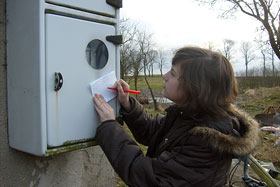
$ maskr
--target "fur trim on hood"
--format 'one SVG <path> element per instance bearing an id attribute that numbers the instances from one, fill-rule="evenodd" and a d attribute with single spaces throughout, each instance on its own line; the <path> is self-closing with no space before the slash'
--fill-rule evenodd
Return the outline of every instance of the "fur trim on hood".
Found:
<path id="1" fill-rule="evenodd" d="M 259 141 L 259 124 L 245 112 L 235 107 L 234 108 L 235 114 L 236 116 L 239 120 L 240 125 L 242 125 L 245 130 L 244 134 L 239 137 L 231 135 L 224 134 L 220 132 L 217 130 L 207 127 L 195 127 L 191 130 L 191 134 L 195 135 L 200 136 L 205 140 L 207 141 L 209 146 L 215 150 L 219 151 L 217 152 L 232 154 L 236 156 L 244 156 L 249 154 L 254 150 L 257 145 Z"/>

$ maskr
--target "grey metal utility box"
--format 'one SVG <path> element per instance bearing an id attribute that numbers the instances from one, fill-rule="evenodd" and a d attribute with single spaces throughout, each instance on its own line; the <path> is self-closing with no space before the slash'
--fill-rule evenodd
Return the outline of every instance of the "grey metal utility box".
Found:
<path id="1" fill-rule="evenodd" d="M 118 45 L 121 41 L 118 35 L 119 19 L 119 10 L 122 1 L 88 0 L 8 0 L 7 5 L 7 66 L 9 143 L 12 148 L 40 156 L 46 156 L 95 145 L 94 138 L 97 125 L 100 121 L 94 109 L 89 83 L 114 70 L 119 79 L 120 57 Z M 118 112 L 118 101 L 114 99 L 108 103 Z"/>

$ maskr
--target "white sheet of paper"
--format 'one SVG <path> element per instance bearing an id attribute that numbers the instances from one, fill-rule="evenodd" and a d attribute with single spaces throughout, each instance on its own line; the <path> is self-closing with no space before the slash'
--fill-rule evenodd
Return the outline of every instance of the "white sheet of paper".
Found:
<path id="1" fill-rule="evenodd" d="M 90 86 L 92 93 L 93 96 L 95 93 L 103 95 L 103 98 L 104 96 L 106 102 L 110 101 L 112 99 L 117 96 L 117 95 L 114 90 L 111 90 L 107 88 L 109 87 L 113 87 L 114 83 L 117 81 L 115 73 L 115 71 L 113 71 L 109 73 L 90 83 Z"/>

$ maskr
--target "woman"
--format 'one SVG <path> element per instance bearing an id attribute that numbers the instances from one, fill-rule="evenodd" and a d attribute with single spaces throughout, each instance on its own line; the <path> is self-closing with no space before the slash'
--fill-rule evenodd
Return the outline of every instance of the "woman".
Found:
<path id="1" fill-rule="evenodd" d="M 100 145 L 117 173 L 129 186 L 149 187 L 156 186 L 200 186 L 204 187 L 211 186 L 228 186 L 229 173 L 233 157 L 239 157 L 248 155 L 253 151 L 258 141 L 258 124 L 245 113 L 237 109 L 234 105 L 237 94 L 237 84 L 231 64 L 226 58 L 218 53 L 196 47 L 185 47 L 178 50 L 172 60 L 172 69 L 163 76 L 164 82 L 163 88 L 165 97 L 172 100 L 175 104 L 166 109 L 167 115 L 158 115 L 154 118 L 145 112 L 142 106 L 132 97 L 122 91 L 129 88 L 128 84 L 121 80 L 116 82 L 118 98 L 122 107 L 120 113 L 137 141 L 149 147 L 145 157 L 137 145 L 118 123 L 115 118 L 113 109 L 106 103 L 101 95 L 94 95 L 94 101 L 96 110 L 100 116 L 101 124 L 97 129 L 96 140 Z"/>

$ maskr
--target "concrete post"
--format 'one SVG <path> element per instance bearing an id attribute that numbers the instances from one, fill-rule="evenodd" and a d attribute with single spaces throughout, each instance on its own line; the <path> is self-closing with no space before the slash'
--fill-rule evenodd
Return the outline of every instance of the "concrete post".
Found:
<path id="1" fill-rule="evenodd" d="M 6 0 L 0 0 L 0 187 L 34 187 L 32 186 L 46 187 L 112 187 L 116 186 L 115 178 L 115 174 L 111 166 L 103 152 L 99 146 L 92 147 L 85 149 L 44 158 L 34 156 L 11 149 L 8 144 L 8 137 L 7 96 L 7 81 L 6 72 L 7 68 L 6 53 L 6 8 Z"/>

